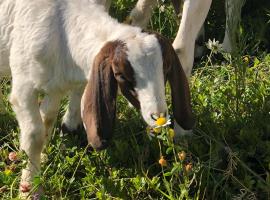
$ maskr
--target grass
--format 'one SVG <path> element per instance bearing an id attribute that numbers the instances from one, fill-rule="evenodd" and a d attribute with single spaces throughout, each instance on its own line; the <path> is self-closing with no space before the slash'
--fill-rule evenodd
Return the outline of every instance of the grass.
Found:
<path id="1" fill-rule="evenodd" d="M 197 63 L 190 82 L 193 109 L 197 119 L 197 124 L 192 137 L 185 137 L 174 144 L 170 138 L 170 131 L 168 127 L 163 128 L 161 133 L 151 137 L 146 130 L 146 126 L 138 112 L 128 106 L 125 98 L 119 97 L 117 103 L 117 118 L 114 138 L 110 147 L 106 150 L 101 152 L 89 151 L 86 147 L 84 133 L 80 135 L 60 135 L 60 127 L 61 119 L 67 102 L 63 102 L 51 141 L 45 150 L 46 155 L 43 159 L 41 174 L 33 180 L 35 188 L 42 186 L 44 192 L 43 199 L 178 199 L 270 199 L 270 66 L 270 54 L 261 52 L 258 57 L 237 52 L 235 55 L 223 54 L 210 54 Z M 25 156 L 23 152 L 19 153 L 19 129 L 13 112 L 7 99 L 10 88 L 9 80 L 1 81 L 1 86 L 4 90 L 4 102 L 6 110 L 6 114 L 0 114 L 0 199 L 17 199 L 18 187 L 21 170 L 25 164 L 23 160 Z M 172 11 L 170 7 L 165 13 L 157 11 L 151 23 L 153 28 L 171 37 L 175 34 L 173 22 L 165 24 L 161 23 L 160 17 L 168 12 L 172 16 Z M 127 9 L 121 9 L 120 5 L 127 2 L 118 0 L 113 6 L 117 15 L 123 16 Z M 8 157 L 10 152 L 17 152 L 19 158 L 15 161 L 11 161 Z M 170 89 L 167 88 L 169 108 L 170 106 Z M 160 161 L 162 155 L 167 165 Z"/>

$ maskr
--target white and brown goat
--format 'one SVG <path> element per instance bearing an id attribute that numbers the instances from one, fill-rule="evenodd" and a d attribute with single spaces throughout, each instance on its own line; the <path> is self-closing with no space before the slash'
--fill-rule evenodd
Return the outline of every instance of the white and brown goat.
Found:
<path id="1" fill-rule="evenodd" d="M 81 115 L 87 134 L 89 143 L 96 149 L 102 149 L 106 147 L 113 133 L 116 104 L 117 87 L 119 87 L 122 93 L 134 106 L 138 108 L 147 124 L 153 126 L 155 122 L 152 116 L 168 113 L 165 98 L 165 82 L 167 78 L 170 83 L 172 91 L 172 100 L 175 129 L 181 129 L 190 130 L 194 124 L 191 110 L 189 88 L 187 80 L 174 49 L 166 39 L 156 34 L 149 34 L 144 32 L 139 28 L 121 24 L 109 16 L 103 7 L 89 0 L 1 0 L 0 5 L 0 75 L 12 75 L 12 88 L 10 96 L 11 103 L 20 127 L 20 148 L 25 151 L 29 159 L 26 168 L 22 171 L 21 184 L 30 184 L 33 177 L 40 171 L 40 156 L 45 142 L 50 135 L 60 106 L 60 101 L 67 92 L 72 91 L 71 100 L 68 111 L 65 115 L 64 123 L 68 123 L 67 127 L 76 126 L 81 122 Z M 40 106 L 38 100 L 39 92 L 46 93 Z M 81 111 L 76 110 L 81 103 Z"/>

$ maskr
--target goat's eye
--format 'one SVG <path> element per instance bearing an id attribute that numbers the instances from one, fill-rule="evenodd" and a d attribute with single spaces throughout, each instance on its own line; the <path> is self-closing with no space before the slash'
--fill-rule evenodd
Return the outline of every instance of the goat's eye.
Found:
<path id="1" fill-rule="evenodd" d="M 122 74 L 120 73 L 116 74 L 115 75 L 116 80 L 117 78 L 118 83 L 124 85 L 124 87 L 128 88 L 132 88 L 133 90 L 133 83 Z"/>
<path id="2" fill-rule="evenodd" d="M 118 81 L 123 82 L 127 81 L 127 79 L 121 74 L 116 74 L 116 78 Z"/>
<path id="3" fill-rule="evenodd" d="M 122 75 L 120 75 L 119 78 L 121 80 L 126 81 L 126 78 Z"/>

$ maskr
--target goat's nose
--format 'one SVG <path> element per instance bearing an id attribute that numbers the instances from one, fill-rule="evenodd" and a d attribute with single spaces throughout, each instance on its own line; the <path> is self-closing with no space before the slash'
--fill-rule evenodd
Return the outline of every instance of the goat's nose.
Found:
<path id="1" fill-rule="evenodd" d="M 91 145 L 94 149 L 98 151 L 103 150 L 107 148 L 109 144 L 109 140 L 108 140 L 103 139 L 99 141 L 94 143 L 91 143 Z"/>

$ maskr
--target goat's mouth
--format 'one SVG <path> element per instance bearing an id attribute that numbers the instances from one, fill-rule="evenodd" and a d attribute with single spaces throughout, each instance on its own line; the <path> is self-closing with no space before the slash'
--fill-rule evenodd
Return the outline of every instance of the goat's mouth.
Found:
<path id="1" fill-rule="evenodd" d="M 97 136 L 94 137 L 88 138 L 87 137 L 89 145 L 90 146 L 94 149 L 98 151 L 100 151 L 106 149 L 109 145 L 111 141 L 112 140 L 108 138 L 104 138 Z"/>
<path id="2" fill-rule="evenodd" d="M 94 149 L 98 151 L 100 151 L 106 149 L 109 145 L 112 138 L 112 136 L 108 135 L 99 135 L 98 133 L 94 133 L 86 129 L 85 123 L 84 125 L 87 137 L 88 144 L 90 148 L 90 149 Z"/>
<path id="3" fill-rule="evenodd" d="M 158 126 L 166 126 L 170 124 L 171 122 L 170 115 L 168 113 L 167 109 L 158 109 L 162 111 L 158 111 L 152 112 L 148 110 L 145 112 L 144 113 L 142 109 L 141 112 L 141 114 L 144 120 L 149 127 L 153 127 L 154 128 Z M 155 108 L 154 110 L 156 110 Z"/>

